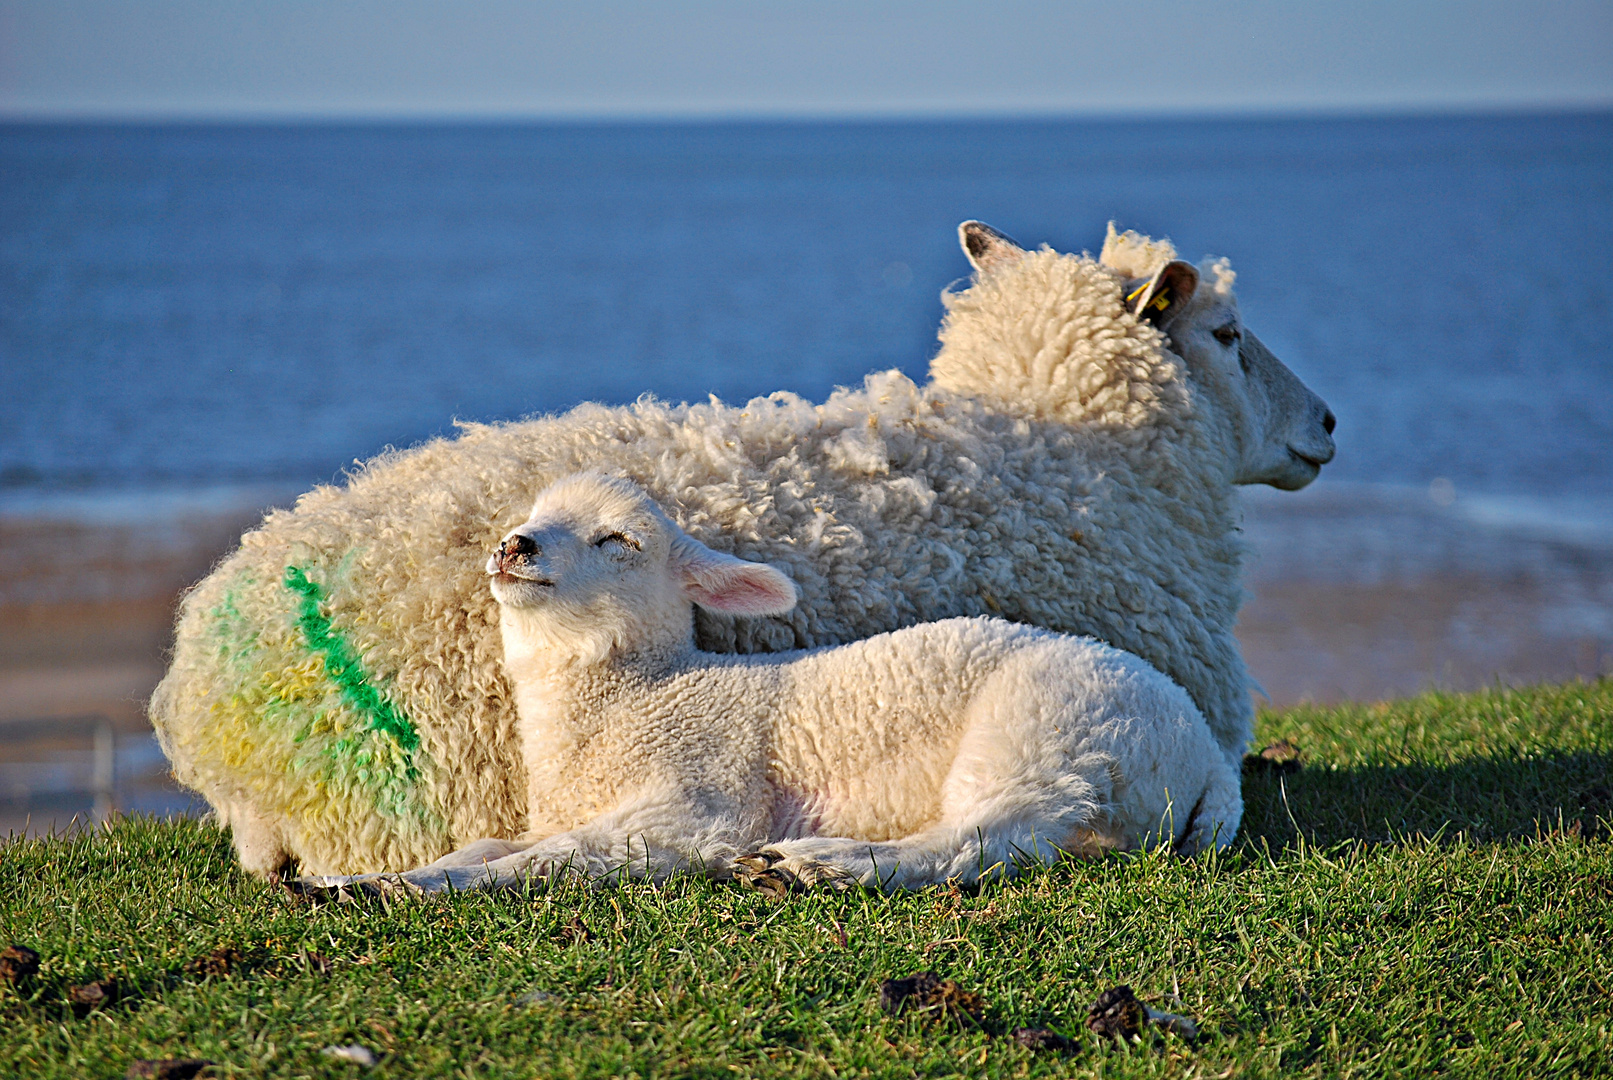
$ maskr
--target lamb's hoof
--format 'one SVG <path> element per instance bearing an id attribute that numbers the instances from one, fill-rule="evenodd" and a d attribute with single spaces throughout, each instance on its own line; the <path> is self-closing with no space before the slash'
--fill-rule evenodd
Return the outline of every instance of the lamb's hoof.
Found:
<path id="1" fill-rule="evenodd" d="M 330 903 L 352 903 L 361 898 L 387 901 L 408 888 L 402 880 L 383 877 L 359 879 L 336 876 L 306 876 L 280 882 L 282 890 L 290 897 L 298 901 L 315 905 Z"/>
<path id="2" fill-rule="evenodd" d="M 734 878 L 742 884 L 773 898 L 781 898 L 795 892 L 804 891 L 794 874 L 776 868 L 783 858 L 774 852 L 756 852 L 734 859 Z"/>
<path id="3" fill-rule="evenodd" d="M 734 876 L 741 883 L 770 897 L 779 898 L 817 888 L 824 888 L 837 892 L 846 891 L 856 884 L 856 880 L 840 868 L 816 861 L 789 858 L 775 851 L 763 850 L 734 859 Z"/>

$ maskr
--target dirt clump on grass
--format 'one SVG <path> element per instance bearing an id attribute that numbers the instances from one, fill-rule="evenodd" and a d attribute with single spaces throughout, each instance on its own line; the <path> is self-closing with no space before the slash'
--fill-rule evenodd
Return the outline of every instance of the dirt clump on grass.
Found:
<path id="1" fill-rule="evenodd" d="M 14 986 L 18 985 L 25 979 L 38 974 L 41 956 L 35 951 L 24 946 L 12 945 L 0 952 L 0 979 Z"/>
<path id="2" fill-rule="evenodd" d="M 594 934 L 578 915 L 573 915 L 570 920 L 557 929 L 550 937 L 563 947 L 579 943 L 591 942 L 594 938 Z"/>
<path id="3" fill-rule="evenodd" d="M 1103 991 L 1089 1008 L 1086 1023 L 1088 1029 L 1101 1036 L 1115 1038 L 1133 1038 L 1139 1034 L 1147 1017 L 1146 1009 L 1136 997 L 1129 986 L 1122 984 Z"/>
<path id="4" fill-rule="evenodd" d="M 1243 770 L 1246 774 L 1250 773 L 1289 774 L 1299 771 L 1304 764 L 1300 748 L 1297 744 L 1287 739 L 1281 739 L 1269 744 L 1257 753 L 1246 755 L 1243 760 Z"/>
<path id="5" fill-rule="evenodd" d="M 245 960 L 243 953 L 235 947 L 220 947 L 205 955 L 188 961 L 184 966 L 184 971 L 188 974 L 202 977 L 215 976 L 222 977 L 241 967 Z"/>
<path id="6" fill-rule="evenodd" d="M 1012 1030 L 1009 1036 L 1022 1048 L 1034 1052 L 1050 1051 L 1069 1052 L 1075 1048 L 1075 1041 L 1045 1027 L 1020 1027 Z"/>
<path id="7" fill-rule="evenodd" d="M 986 1004 L 981 995 L 963 989 L 953 980 L 943 979 L 934 971 L 922 971 L 906 977 L 883 980 L 880 986 L 879 1001 L 881 1010 L 894 1017 L 913 1010 L 961 1021 L 967 1020 L 977 1026 L 982 1025 Z"/>
<path id="8" fill-rule="evenodd" d="M 67 1001 L 82 1013 L 110 1004 L 117 999 L 117 983 L 111 979 L 99 979 L 88 983 L 69 987 L 66 992 Z"/>
<path id="9" fill-rule="evenodd" d="M 159 1060 L 135 1059 L 128 1068 L 124 1076 L 130 1080 L 142 1080 L 147 1077 L 153 1080 L 189 1080 L 216 1063 L 205 1059 L 163 1059 Z"/>
<path id="10" fill-rule="evenodd" d="M 1103 1037 L 1126 1039 L 1137 1038 L 1148 1024 L 1190 1041 L 1197 1038 L 1198 1030 L 1196 1022 L 1186 1016 L 1155 1009 L 1138 999 L 1129 986 L 1121 984 L 1102 992 L 1089 1008 L 1086 1023 L 1088 1029 Z"/>

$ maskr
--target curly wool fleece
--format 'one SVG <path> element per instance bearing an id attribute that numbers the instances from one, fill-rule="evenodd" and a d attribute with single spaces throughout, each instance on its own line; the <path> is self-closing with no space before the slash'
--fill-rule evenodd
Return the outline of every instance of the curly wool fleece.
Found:
<path id="1" fill-rule="evenodd" d="M 525 518 L 535 492 L 571 471 L 605 468 L 637 481 L 693 536 L 714 548 L 785 569 L 801 589 L 798 608 L 781 619 L 738 620 L 697 610 L 698 645 L 713 651 L 761 651 L 847 642 L 924 621 L 981 613 L 1095 638 L 1141 656 L 1190 692 L 1230 759 L 1240 755 L 1252 731 L 1247 674 L 1232 631 L 1242 599 L 1229 433 L 1220 430 L 1160 332 L 1123 307 L 1124 274 L 1089 258 L 1041 250 L 980 275 L 970 288 L 951 296 L 928 386 L 887 371 L 816 406 L 787 392 L 743 404 L 581 406 L 563 415 L 507 424 L 465 426 L 458 437 L 376 457 L 342 487 L 321 486 L 270 517 L 183 602 L 172 666 L 150 703 L 153 722 L 179 781 L 200 791 L 234 829 L 244 868 L 265 874 L 292 856 L 313 874 L 417 867 L 476 837 L 520 835 L 527 814 L 511 689 L 502 670 L 498 615 L 481 566 L 502 535 Z"/>

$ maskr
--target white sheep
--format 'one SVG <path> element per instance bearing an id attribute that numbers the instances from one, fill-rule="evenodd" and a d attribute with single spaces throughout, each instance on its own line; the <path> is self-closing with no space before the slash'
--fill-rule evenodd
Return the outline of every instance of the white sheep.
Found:
<path id="1" fill-rule="evenodd" d="M 979 616 L 927 623 L 842 646 L 769 655 L 715 654 L 695 648 L 691 603 L 737 616 L 778 615 L 795 606 L 796 588 L 779 570 L 714 551 L 689 537 L 631 482 L 588 472 L 563 479 L 539 495 L 529 520 L 506 536 L 488 562 L 526 761 L 530 824 L 519 841 L 484 839 L 400 879 L 428 891 L 514 884 L 568 869 L 596 878 L 619 871 L 659 878 L 687 866 L 717 877 L 772 878 L 775 886 L 858 882 L 875 888 L 911 888 L 1014 871 L 1019 863 L 1166 842 L 1189 854 L 1231 842 L 1243 811 L 1238 779 L 1185 692 L 1136 657 L 1093 641 Z M 317 887 L 351 885 L 353 877 L 324 877 Z"/>
<path id="2" fill-rule="evenodd" d="M 1236 764 L 1252 731 L 1252 703 L 1234 628 L 1243 597 L 1235 483 L 1303 487 L 1333 454 L 1331 413 L 1241 325 L 1226 263 L 1183 264 L 1167 245 L 1112 231 L 1100 259 L 1023 249 L 972 221 L 960 233 L 977 275 L 969 288 L 951 295 L 930 382 L 922 387 L 891 371 L 815 405 L 783 392 L 744 404 L 581 406 L 564 415 L 483 427 L 374 460 L 342 487 L 320 487 L 264 522 L 184 600 L 171 668 L 151 701 L 151 717 L 179 780 L 202 793 L 231 827 L 244 869 L 271 874 L 292 858 L 313 873 L 418 867 L 477 837 L 516 837 L 530 814 L 512 692 L 503 667 L 496 607 L 479 575 L 481 559 L 525 513 L 532 490 L 574 471 L 603 467 L 639 482 L 694 537 L 720 550 L 786 568 L 801 597 L 788 616 L 744 617 L 698 609 L 695 639 L 708 651 L 748 653 L 841 644 L 926 621 L 978 614 L 1095 638 L 1139 656 L 1188 691 L 1230 764 Z"/>

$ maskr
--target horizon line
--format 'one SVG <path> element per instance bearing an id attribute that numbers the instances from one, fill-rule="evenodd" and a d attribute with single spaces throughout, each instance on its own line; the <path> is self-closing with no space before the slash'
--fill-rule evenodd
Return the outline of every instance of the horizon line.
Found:
<path id="1" fill-rule="evenodd" d="M 772 110 L 755 109 L 667 110 L 597 109 L 561 110 L 517 109 L 211 109 L 201 108 L 137 109 L 10 108 L 0 103 L 0 125 L 207 125 L 482 124 L 629 125 L 636 124 L 789 123 L 1048 122 L 1163 121 L 1420 119 L 1584 115 L 1613 112 L 1613 96 L 1601 98 L 1540 101 L 1491 101 L 1270 105 L 1239 105 L 1195 109 L 1167 107 L 1067 107 Z"/>

